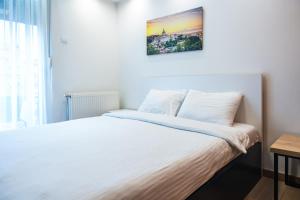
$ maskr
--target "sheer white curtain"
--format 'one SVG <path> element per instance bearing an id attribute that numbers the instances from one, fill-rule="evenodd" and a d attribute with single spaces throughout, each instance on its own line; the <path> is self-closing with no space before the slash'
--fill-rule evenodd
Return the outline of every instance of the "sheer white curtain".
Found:
<path id="1" fill-rule="evenodd" d="M 47 103 L 46 99 L 51 91 L 51 83 L 49 57 L 49 23 L 48 0 L 0 0 L 0 130 L 6 129 L 33 126 L 47 122 Z"/>

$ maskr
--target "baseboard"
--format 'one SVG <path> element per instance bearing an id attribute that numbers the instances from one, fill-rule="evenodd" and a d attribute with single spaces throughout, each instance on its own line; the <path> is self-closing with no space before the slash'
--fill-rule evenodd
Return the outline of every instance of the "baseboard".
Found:
<path id="1" fill-rule="evenodd" d="M 263 172 L 263 176 L 265 177 L 272 178 L 274 177 L 274 173 L 273 171 L 264 169 Z M 289 179 L 289 180 L 294 181 L 298 183 L 300 183 L 300 177 L 295 176 L 291 176 L 290 174 Z M 285 179 L 285 175 L 281 173 L 280 172 L 278 178 L 280 181 L 284 181 Z"/>

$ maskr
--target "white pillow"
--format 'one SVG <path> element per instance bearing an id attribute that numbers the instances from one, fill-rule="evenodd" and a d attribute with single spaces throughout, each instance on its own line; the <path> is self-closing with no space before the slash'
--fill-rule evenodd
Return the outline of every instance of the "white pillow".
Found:
<path id="1" fill-rule="evenodd" d="M 240 104 L 242 98 L 242 94 L 235 92 L 214 93 L 210 93 L 192 90 L 190 90 L 187 95 L 181 107 L 177 116 L 179 117 L 208 122 L 216 123 L 229 126 L 232 126 L 235 116 Z"/>
<path id="2" fill-rule="evenodd" d="M 186 91 L 182 90 L 177 91 L 167 90 L 156 90 L 152 89 L 147 95 L 141 106 L 139 107 L 138 111 L 152 113 L 163 114 L 172 116 L 176 116 L 177 113 L 185 97 L 186 93 Z"/>

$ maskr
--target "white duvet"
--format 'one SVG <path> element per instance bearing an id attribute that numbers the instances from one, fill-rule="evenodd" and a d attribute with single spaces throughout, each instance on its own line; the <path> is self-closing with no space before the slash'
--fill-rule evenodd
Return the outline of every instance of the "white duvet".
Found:
<path id="1" fill-rule="evenodd" d="M 0 133 L 0 200 L 22 200 L 55 199 L 59 200 L 112 199 L 184 199 L 202 185 L 220 169 L 241 152 L 245 152 L 248 147 L 257 142 L 258 136 L 252 126 L 237 124 L 232 128 L 159 115 L 142 113 L 131 111 L 121 111 L 108 114 L 101 117 L 89 118 L 54 124 L 41 127 Z"/>

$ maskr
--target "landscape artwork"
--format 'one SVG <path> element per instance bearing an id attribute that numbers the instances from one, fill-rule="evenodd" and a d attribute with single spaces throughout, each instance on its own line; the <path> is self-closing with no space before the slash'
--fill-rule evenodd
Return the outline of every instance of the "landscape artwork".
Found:
<path id="1" fill-rule="evenodd" d="M 179 13 L 147 21 L 147 55 L 153 55 L 170 53 L 192 51 L 198 50 L 202 50 L 203 40 L 203 7 L 199 7 L 194 9 L 189 10 Z"/>

